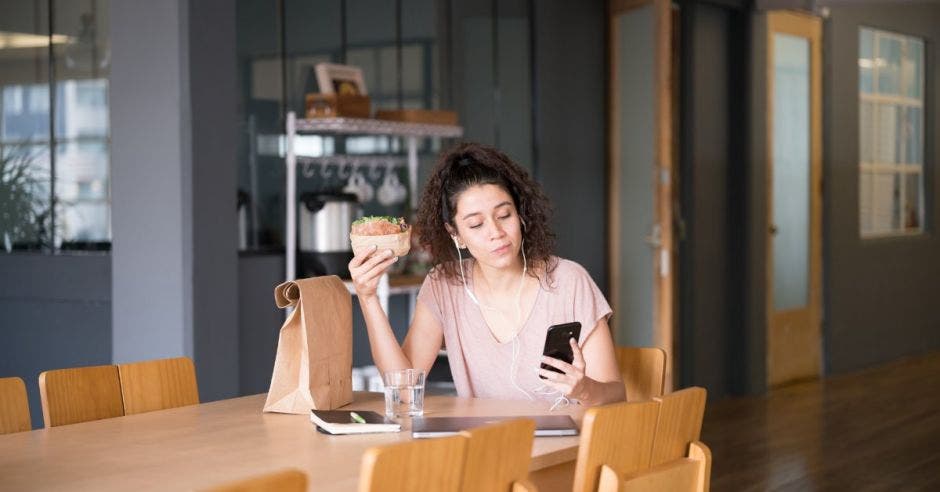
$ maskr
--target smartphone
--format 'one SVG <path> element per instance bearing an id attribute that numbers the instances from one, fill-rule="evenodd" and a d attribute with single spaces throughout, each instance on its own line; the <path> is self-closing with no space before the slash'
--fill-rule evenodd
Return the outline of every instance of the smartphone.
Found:
<path id="1" fill-rule="evenodd" d="M 543 351 L 543 355 L 557 359 L 571 364 L 573 361 L 573 353 L 569 341 L 572 337 L 577 341 L 580 335 L 581 326 L 580 322 L 571 322 L 569 323 L 559 324 L 549 327 Z M 552 366 L 542 363 L 541 368 L 561 373 L 562 371 Z M 541 374 L 540 378 L 545 379 Z"/>

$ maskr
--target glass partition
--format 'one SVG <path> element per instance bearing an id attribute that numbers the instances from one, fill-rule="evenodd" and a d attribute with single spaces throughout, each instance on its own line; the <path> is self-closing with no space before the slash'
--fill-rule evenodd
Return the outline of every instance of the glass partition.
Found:
<path id="1" fill-rule="evenodd" d="M 109 125 L 107 92 L 109 69 L 108 0 L 66 1 L 37 1 L 15 0 L 0 4 L 0 171 L 0 248 L 8 253 L 17 250 L 108 249 L 110 245 Z"/>

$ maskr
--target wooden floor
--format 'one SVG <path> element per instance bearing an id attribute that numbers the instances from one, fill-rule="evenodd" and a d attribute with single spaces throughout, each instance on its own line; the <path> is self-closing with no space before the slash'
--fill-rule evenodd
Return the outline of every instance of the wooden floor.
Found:
<path id="1" fill-rule="evenodd" d="M 872 490 L 940 490 L 940 352 L 907 359 L 860 372 L 774 390 L 761 397 L 727 399 L 708 404 L 701 438 L 713 452 L 712 487 L 715 491 L 768 490 L 818 490 L 849 491 Z"/>

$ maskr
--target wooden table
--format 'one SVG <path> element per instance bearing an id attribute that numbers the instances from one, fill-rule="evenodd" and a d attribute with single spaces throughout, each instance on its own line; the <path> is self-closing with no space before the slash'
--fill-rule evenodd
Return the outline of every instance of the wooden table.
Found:
<path id="1" fill-rule="evenodd" d="M 0 490 L 192 490 L 294 466 L 308 473 L 311 491 L 353 491 L 357 488 L 362 454 L 367 448 L 411 439 L 410 432 L 383 434 L 332 436 L 317 432 L 306 415 L 266 414 L 261 413 L 265 395 L 261 394 L 199 405 L 0 436 Z M 535 438 L 530 476 L 541 490 L 571 489 L 572 473 L 579 437 Z M 548 414 L 549 402 L 509 401 L 460 398 L 448 396 L 427 396 L 425 404 L 426 416 L 510 416 Z M 354 402 L 347 408 L 384 411 L 382 393 L 356 392 Z M 555 412 L 571 414 L 580 425 L 583 408 L 571 405 Z"/>

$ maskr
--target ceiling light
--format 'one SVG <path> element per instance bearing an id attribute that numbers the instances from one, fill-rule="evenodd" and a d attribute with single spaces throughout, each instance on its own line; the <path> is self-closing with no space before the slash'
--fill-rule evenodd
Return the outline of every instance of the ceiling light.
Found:
<path id="1" fill-rule="evenodd" d="M 48 47 L 50 40 L 50 36 L 44 35 L 4 31 L 0 31 L 0 49 L 15 49 Z M 59 34 L 53 34 L 51 37 L 52 44 L 65 44 L 74 42 L 74 38 L 70 36 Z"/>

